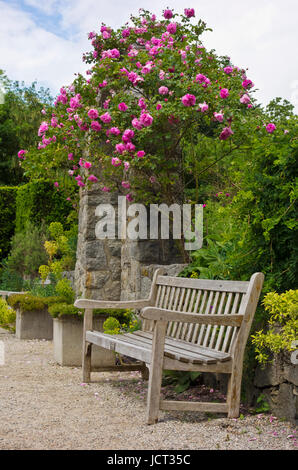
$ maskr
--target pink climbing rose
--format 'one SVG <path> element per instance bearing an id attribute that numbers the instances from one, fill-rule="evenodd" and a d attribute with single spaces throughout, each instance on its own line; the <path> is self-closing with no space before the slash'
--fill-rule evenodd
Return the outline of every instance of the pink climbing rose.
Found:
<path id="1" fill-rule="evenodd" d="M 226 88 L 222 88 L 220 91 L 220 97 L 224 99 L 228 98 L 229 94 L 229 90 Z"/>
<path id="2" fill-rule="evenodd" d="M 267 132 L 269 133 L 273 133 L 276 129 L 276 128 L 275 124 L 271 123 L 269 123 L 266 127 Z"/>
<path id="3" fill-rule="evenodd" d="M 219 137 L 221 141 L 222 140 L 227 140 L 233 133 L 233 132 L 230 127 L 225 127 L 222 131 Z"/>
<path id="4" fill-rule="evenodd" d="M 164 12 L 164 18 L 167 19 L 171 19 L 173 16 L 172 10 L 166 9 Z"/>
<path id="5" fill-rule="evenodd" d="M 192 8 L 186 8 L 185 10 L 184 8 L 184 13 L 187 18 L 190 18 L 195 16 L 195 10 Z"/>
<path id="6" fill-rule="evenodd" d="M 128 108 L 129 107 L 125 104 L 127 103 L 122 102 L 118 105 L 118 109 L 121 111 L 126 111 Z"/>
<path id="7" fill-rule="evenodd" d="M 164 95 L 168 94 L 169 91 L 167 87 L 165 86 L 161 86 L 158 90 L 159 94 Z"/>
<path id="8" fill-rule="evenodd" d="M 196 97 L 194 95 L 190 94 L 185 94 L 181 99 L 183 105 L 188 107 L 190 106 L 194 106 L 196 102 Z"/>
<path id="9" fill-rule="evenodd" d="M 98 118 L 99 114 L 97 110 L 95 109 L 90 109 L 88 112 L 88 117 L 93 120 Z"/>

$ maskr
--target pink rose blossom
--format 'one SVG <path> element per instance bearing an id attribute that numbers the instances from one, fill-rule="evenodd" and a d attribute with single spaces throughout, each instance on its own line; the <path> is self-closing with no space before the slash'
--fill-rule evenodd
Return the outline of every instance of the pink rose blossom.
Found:
<path id="1" fill-rule="evenodd" d="M 230 136 L 231 134 L 232 136 L 233 132 L 230 127 L 225 127 L 227 128 L 224 128 L 219 137 L 221 141 L 222 140 L 227 140 Z"/>
<path id="2" fill-rule="evenodd" d="M 252 81 L 248 79 L 245 79 L 242 83 L 243 88 L 248 89 L 248 88 L 252 88 L 254 85 Z"/>
<path id="3" fill-rule="evenodd" d="M 190 94 L 185 94 L 181 99 L 183 105 L 188 107 L 190 106 L 194 106 L 196 102 L 196 97 L 194 95 Z"/>
<path id="4" fill-rule="evenodd" d="M 118 157 L 113 157 L 111 160 L 111 164 L 116 167 L 120 166 L 122 162 Z M 122 145 L 121 143 L 120 145 Z"/>
<path id="5" fill-rule="evenodd" d="M 156 106 L 156 109 L 159 110 L 163 107 L 162 106 L 159 102 Z"/>
<path id="6" fill-rule="evenodd" d="M 233 71 L 233 67 L 229 66 L 228 66 L 223 69 L 226 74 L 231 74 Z"/>
<path id="7" fill-rule="evenodd" d="M 85 161 L 84 165 L 83 165 L 85 169 L 87 169 L 91 168 L 92 164 L 90 162 L 86 161 Z"/>
<path id="8" fill-rule="evenodd" d="M 134 118 L 132 121 L 132 126 L 137 129 L 139 130 L 142 129 L 143 125 L 137 118 Z"/>
<path id="9" fill-rule="evenodd" d="M 151 125 L 153 121 L 153 117 L 148 113 L 144 112 L 146 113 L 141 114 L 140 118 L 139 119 L 140 123 L 144 126 L 147 127 Z"/>
<path id="10" fill-rule="evenodd" d="M 126 148 L 125 144 L 121 143 L 118 144 L 117 143 L 115 147 L 116 151 L 117 152 L 121 154 L 126 150 Z"/>
<path id="11" fill-rule="evenodd" d="M 177 29 L 177 27 L 176 23 L 170 23 L 167 27 L 167 31 L 172 34 L 175 34 Z"/>
<path id="12" fill-rule="evenodd" d="M 118 109 L 121 111 L 125 111 L 129 108 L 128 107 L 124 102 L 122 102 L 118 105 Z"/>
<path id="13" fill-rule="evenodd" d="M 223 100 L 224 99 L 228 98 L 229 94 L 229 90 L 226 88 L 222 88 L 220 91 L 220 96 Z"/>
<path id="14" fill-rule="evenodd" d="M 68 156 L 68 160 L 71 160 L 69 161 L 74 160 L 74 158 L 73 153 L 69 153 Z"/>
<path id="15" fill-rule="evenodd" d="M 190 18 L 195 16 L 195 12 L 193 8 L 186 8 L 185 10 L 184 8 L 184 13 L 187 18 Z"/>
<path id="16" fill-rule="evenodd" d="M 121 186 L 122 184 L 122 187 L 126 189 L 130 189 L 130 183 L 125 181 L 122 181 Z"/>
<path id="17" fill-rule="evenodd" d="M 20 159 L 24 159 L 25 155 L 27 152 L 27 150 L 23 150 L 23 149 L 19 151 L 18 154 L 18 158 Z"/>
<path id="18" fill-rule="evenodd" d="M 243 104 L 247 104 L 251 102 L 249 101 L 251 101 L 249 96 L 248 94 L 244 94 L 240 99 L 240 102 Z"/>
<path id="19" fill-rule="evenodd" d="M 127 142 L 125 146 L 125 150 L 129 152 L 134 152 L 135 150 L 135 145 L 133 143 L 129 142 Z"/>
<path id="20" fill-rule="evenodd" d="M 98 182 L 98 178 L 92 174 L 92 176 L 91 174 L 88 178 L 88 180 L 94 183 Z"/>
<path id="21" fill-rule="evenodd" d="M 168 94 L 169 91 L 167 87 L 165 86 L 161 86 L 158 90 L 159 94 L 164 95 Z"/>
<path id="22" fill-rule="evenodd" d="M 45 121 L 43 121 L 40 126 L 38 132 L 38 136 L 42 136 L 48 129 L 48 123 Z"/>
<path id="23" fill-rule="evenodd" d="M 131 141 L 132 138 L 133 140 L 134 135 L 134 131 L 130 129 L 126 129 L 123 134 L 122 137 L 123 142 L 125 142 L 126 143 Z"/>
<path id="24" fill-rule="evenodd" d="M 139 158 L 143 158 L 145 156 L 145 152 L 143 151 L 138 151 L 137 154 L 138 159 Z"/>
<path id="25" fill-rule="evenodd" d="M 91 124 L 91 129 L 98 132 L 99 131 L 100 131 L 102 126 L 101 125 L 101 124 L 96 121 L 92 121 Z"/>
<path id="26" fill-rule="evenodd" d="M 200 103 L 199 105 L 201 112 L 205 112 L 208 111 L 209 107 L 207 103 L 205 101 L 204 103 Z"/>
<path id="27" fill-rule="evenodd" d="M 131 194 L 127 194 L 126 197 L 126 198 L 130 203 L 133 199 L 133 198 Z"/>
<path id="28" fill-rule="evenodd" d="M 130 33 L 130 29 L 129 28 L 125 28 L 127 29 L 122 30 L 122 37 L 124 38 L 129 37 Z"/>
<path id="29" fill-rule="evenodd" d="M 222 122 L 224 117 L 224 115 L 225 114 L 221 113 L 214 112 L 213 114 L 215 119 L 220 122 Z"/>
<path id="30" fill-rule="evenodd" d="M 114 127 L 110 128 L 107 132 L 107 134 L 118 135 L 121 133 L 118 127 Z"/>
<path id="31" fill-rule="evenodd" d="M 266 127 L 267 132 L 269 133 L 273 133 L 276 129 L 276 128 L 275 124 L 271 123 L 269 123 Z"/>
<path id="32" fill-rule="evenodd" d="M 97 110 L 95 109 L 90 109 L 88 112 L 88 117 L 93 120 L 98 118 L 99 114 Z"/>
<path id="33" fill-rule="evenodd" d="M 110 123 L 112 119 L 109 113 L 108 112 L 104 113 L 104 114 L 100 116 L 101 121 L 105 123 Z"/>
<path id="34" fill-rule="evenodd" d="M 171 19 L 173 16 L 172 10 L 167 9 L 165 10 L 163 15 L 165 19 Z"/>
<path id="35" fill-rule="evenodd" d="M 129 168 L 130 166 L 130 163 L 126 161 L 124 163 L 124 168 L 126 172 Z"/>

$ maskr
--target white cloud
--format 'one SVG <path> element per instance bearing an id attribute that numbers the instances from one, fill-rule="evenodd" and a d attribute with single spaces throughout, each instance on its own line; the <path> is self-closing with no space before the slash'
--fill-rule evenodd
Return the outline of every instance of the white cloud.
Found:
<path id="1" fill-rule="evenodd" d="M 44 15 L 58 15 L 57 33 L 47 31 L 41 24 L 36 24 L 30 14 L 22 11 L 20 6 L 12 6 L 0 0 L 1 17 L 0 40 L 1 65 L 12 78 L 30 82 L 36 78 L 39 82 L 46 83 L 56 92 L 62 85 L 72 82 L 74 73 L 84 71 L 86 67 L 81 61 L 82 53 L 90 48 L 87 38 L 87 33 L 92 30 L 98 30 L 101 22 L 117 28 L 128 21 L 131 13 L 136 14 L 140 6 L 160 14 L 168 5 L 181 13 L 186 6 L 195 8 L 197 18 L 201 17 L 214 31 L 203 36 L 207 47 L 215 49 L 217 53 L 230 56 L 234 64 L 249 68 L 248 74 L 259 90 L 258 98 L 265 104 L 277 95 L 290 100 L 297 97 L 298 66 L 295 60 L 295 47 L 298 33 L 296 25 L 298 5 L 296 0 L 250 0 L 250 2 L 239 2 L 239 0 L 191 0 L 188 6 L 179 0 L 166 1 L 154 0 L 143 0 L 141 4 L 136 0 L 67 0 L 48 0 L 44 2 L 37 0 L 25 0 L 26 4 L 39 10 Z"/>

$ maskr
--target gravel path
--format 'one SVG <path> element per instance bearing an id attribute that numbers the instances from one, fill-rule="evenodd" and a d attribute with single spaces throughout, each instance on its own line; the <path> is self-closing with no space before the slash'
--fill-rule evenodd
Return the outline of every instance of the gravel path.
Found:
<path id="1" fill-rule="evenodd" d="M 276 449 L 297 450 L 296 430 L 294 426 L 268 415 L 252 415 L 245 412 L 241 419 L 234 420 L 197 413 L 161 412 L 160 423 L 150 427 L 145 424 L 145 400 L 146 384 L 140 381 L 139 373 L 93 373 L 94 382 L 88 385 L 81 382 L 81 369 L 62 367 L 53 362 L 53 342 L 33 340 L 29 341 L 17 340 L 14 335 L 0 329 L 0 340 L 5 342 L 5 364 L 0 367 L 0 449 L 69 449 L 126 450 L 217 449 Z"/>

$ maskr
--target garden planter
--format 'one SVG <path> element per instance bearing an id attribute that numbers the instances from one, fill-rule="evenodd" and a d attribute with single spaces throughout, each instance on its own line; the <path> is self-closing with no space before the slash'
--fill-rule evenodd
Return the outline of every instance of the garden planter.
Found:
<path id="1" fill-rule="evenodd" d="M 26 340 L 31 339 L 38 339 L 53 340 L 53 318 L 49 315 L 47 307 L 41 310 L 24 311 L 20 308 L 16 308 L 16 336 L 18 339 L 22 339 Z"/>
<path id="2" fill-rule="evenodd" d="M 83 328 L 83 318 L 76 315 L 64 315 L 54 319 L 54 332 L 53 336 L 54 340 L 54 357 L 56 362 L 63 366 L 82 366 L 82 350 Z M 113 352 L 97 346 L 92 346 L 92 352 L 91 363 L 93 368 L 115 365 L 115 355 Z M 103 324 L 107 317 L 105 316 L 95 316 L 93 320 L 95 331 L 103 331 Z"/>

